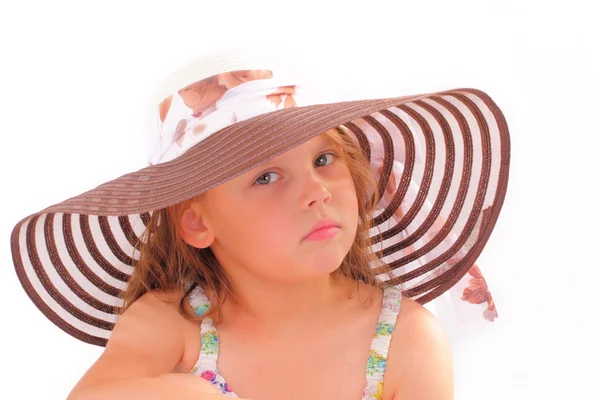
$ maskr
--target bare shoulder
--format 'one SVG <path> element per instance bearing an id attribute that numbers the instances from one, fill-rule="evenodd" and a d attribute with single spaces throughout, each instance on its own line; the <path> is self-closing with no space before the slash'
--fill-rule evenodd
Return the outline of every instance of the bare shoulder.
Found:
<path id="1" fill-rule="evenodd" d="M 147 307 L 148 311 L 155 314 L 159 323 L 171 332 L 167 333 L 175 343 L 180 344 L 181 342 L 182 347 L 177 346 L 176 353 L 178 356 L 177 362 L 173 369 L 174 372 L 181 372 L 186 373 L 190 371 L 197 361 L 200 349 L 200 323 L 186 318 L 181 313 L 181 308 L 180 306 L 183 299 L 184 314 L 194 315 L 195 313 L 187 297 L 184 299 L 185 294 L 183 290 L 181 291 L 154 291 L 146 293 L 138 300 L 139 304 L 138 307 Z"/>
<path id="2" fill-rule="evenodd" d="M 154 354 L 158 351 L 164 352 L 165 358 L 169 365 L 177 362 L 181 356 L 184 345 L 184 329 L 186 321 L 179 311 L 183 291 L 160 291 L 156 290 L 145 293 L 138 299 L 118 318 L 106 348 L 105 353 L 117 352 L 121 354 L 127 351 L 142 354 L 148 349 L 154 349 Z"/>
<path id="3" fill-rule="evenodd" d="M 393 395 L 390 399 L 397 400 L 412 399 L 410 400 L 427 399 L 452 400 L 454 391 L 454 381 L 451 348 L 446 332 L 436 316 L 419 303 L 407 297 L 403 297 L 400 310 L 392 337 L 388 357 L 388 362 L 385 375 L 387 385 L 394 386 Z"/>
<path id="4" fill-rule="evenodd" d="M 179 311 L 179 304 L 183 293 L 154 291 L 146 293 L 137 300 L 119 316 L 104 350 L 100 357 L 90 368 L 74 388 L 75 392 L 91 387 L 99 383 L 116 379 L 151 376 L 155 376 L 176 371 L 185 353 L 187 321 Z"/>

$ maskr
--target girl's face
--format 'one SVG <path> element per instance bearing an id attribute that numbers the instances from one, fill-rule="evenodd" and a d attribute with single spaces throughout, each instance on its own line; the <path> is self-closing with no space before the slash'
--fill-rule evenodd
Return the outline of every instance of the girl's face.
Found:
<path id="1" fill-rule="evenodd" d="M 246 273 L 268 280 L 292 282 L 327 275 L 338 268 L 351 247 L 356 235 L 358 220 L 358 206 L 356 193 L 350 172 L 344 161 L 342 152 L 324 135 L 320 135 L 253 169 L 208 191 L 196 210 L 206 228 L 205 241 L 228 274 L 235 274 L 237 269 L 244 269 Z M 316 241 L 304 239 L 319 220 L 332 219 L 341 227 L 333 238 Z"/>

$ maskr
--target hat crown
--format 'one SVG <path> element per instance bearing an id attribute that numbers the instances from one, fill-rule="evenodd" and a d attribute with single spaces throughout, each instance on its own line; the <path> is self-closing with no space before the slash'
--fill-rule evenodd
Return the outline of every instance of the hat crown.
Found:
<path id="1" fill-rule="evenodd" d="M 303 75 L 301 67 L 289 53 L 277 53 L 256 49 L 237 49 L 212 53 L 195 60 L 169 77 L 159 92 L 160 101 L 155 110 L 156 116 L 158 135 L 154 148 L 149 159 L 150 164 L 163 163 L 174 159 L 196 144 L 217 132 L 235 123 L 267 113 L 286 108 L 325 103 L 333 100 L 324 89 L 314 90 Z"/>

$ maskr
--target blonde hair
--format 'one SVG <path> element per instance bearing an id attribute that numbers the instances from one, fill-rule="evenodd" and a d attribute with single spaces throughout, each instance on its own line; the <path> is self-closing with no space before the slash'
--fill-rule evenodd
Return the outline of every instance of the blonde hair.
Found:
<path id="1" fill-rule="evenodd" d="M 229 295 L 236 299 L 224 269 L 220 265 L 210 248 L 201 249 L 191 246 L 184 241 L 179 232 L 180 221 L 183 214 L 193 203 L 202 199 L 203 194 L 172 206 L 153 212 L 139 243 L 140 258 L 134 264 L 134 271 L 123 294 L 124 304 L 121 313 L 146 292 L 155 290 L 164 291 L 178 291 L 183 294 L 180 303 L 180 312 L 185 317 L 194 319 L 196 315 L 188 315 L 184 307 L 190 293 L 198 284 L 211 298 L 211 310 L 202 316 L 219 315 L 220 307 Z M 331 274 L 335 278 L 350 278 L 358 283 L 363 282 L 375 288 L 383 286 L 376 277 L 376 272 L 390 274 L 389 266 L 381 261 L 372 250 L 372 242 L 369 232 L 373 212 L 379 200 L 376 180 L 372 174 L 369 162 L 362 150 L 343 125 L 323 133 L 341 150 L 342 158 L 348 167 L 352 177 L 358 200 L 358 223 L 356 237 L 348 253 L 339 267 Z M 371 264 L 376 264 L 376 271 Z"/>

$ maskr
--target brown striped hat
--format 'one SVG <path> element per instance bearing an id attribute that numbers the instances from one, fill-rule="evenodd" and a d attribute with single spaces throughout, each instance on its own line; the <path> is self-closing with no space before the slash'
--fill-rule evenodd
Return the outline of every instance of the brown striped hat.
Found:
<path id="1" fill-rule="evenodd" d="M 139 255 L 136 245 L 152 212 L 198 195 L 330 129 L 343 126 L 359 144 L 370 161 L 381 198 L 372 222 L 374 249 L 393 271 L 393 281 L 386 274 L 379 278 L 400 287 L 405 294 L 424 305 L 453 289 L 457 300 L 470 307 L 478 307 L 478 317 L 493 321 L 498 315 L 484 277 L 475 262 L 491 234 L 504 200 L 508 180 L 510 149 L 508 127 L 502 112 L 488 94 L 476 89 L 463 88 L 401 97 L 332 102 L 323 91 L 310 88 L 298 75 L 265 52 L 237 50 L 209 54 L 175 73 L 162 90 L 156 110 L 158 136 L 147 167 L 120 177 L 22 219 L 13 229 L 11 240 L 12 256 L 19 280 L 32 301 L 56 325 L 79 340 L 105 346 L 123 302 L 121 295 Z"/>

